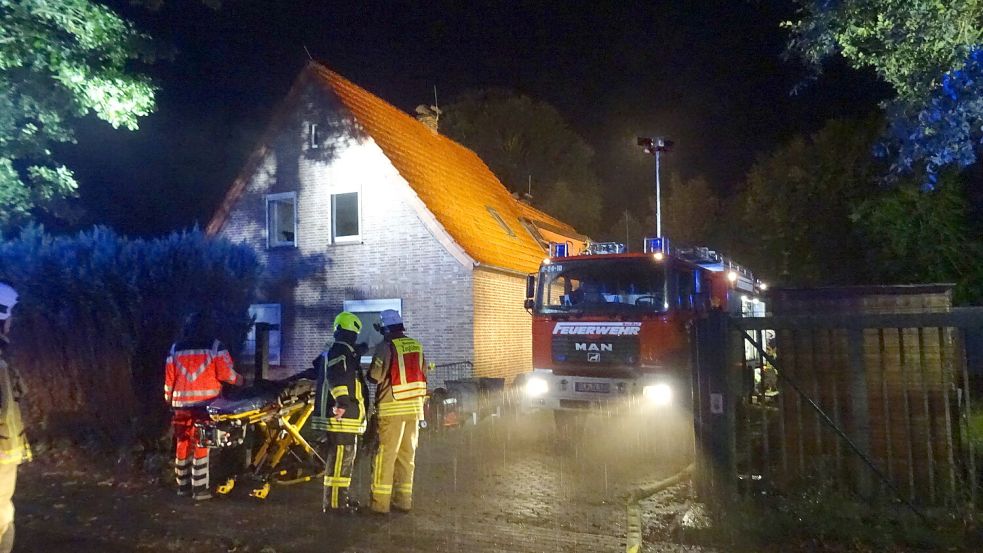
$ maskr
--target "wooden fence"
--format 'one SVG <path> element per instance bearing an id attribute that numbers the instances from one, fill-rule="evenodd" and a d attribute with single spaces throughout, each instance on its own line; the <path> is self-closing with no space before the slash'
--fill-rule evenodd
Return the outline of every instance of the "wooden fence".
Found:
<path id="1" fill-rule="evenodd" d="M 705 450 L 717 480 L 745 491 L 767 486 L 781 488 L 817 479 L 841 484 L 863 494 L 892 493 L 911 503 L 926 505 L 949 504 L 977 498 L 979 478 L 969 421 L 972 415 L 971 378 L 964 347 L 964 335 L 983 329 L 983 308 L 954 309 L 930 304 L 900 314 L 829 308 L 825 314 L 804 315 L 799 312 L 758 318 L 728 319 L 725 323 L 697 325 L 696 376 L 699 395 L 706 396 L 697 408 L 698 425 L 703 424 Z M 764 336 L 773 336 L 770 360 L 762 366 L 747 362 L 745 343 L 765 344 Z M 762 368 L 778 370 L 777 386 L 770 386 L 760 377 Z M 712 407 L 708 398 L 714 387 L 719 397 Z M 719 371 L 706 365 L 714 363 L 716 347 L 723 350 L 716 357 Z M 722 433 L 734 434 L 728 441 Z"/>

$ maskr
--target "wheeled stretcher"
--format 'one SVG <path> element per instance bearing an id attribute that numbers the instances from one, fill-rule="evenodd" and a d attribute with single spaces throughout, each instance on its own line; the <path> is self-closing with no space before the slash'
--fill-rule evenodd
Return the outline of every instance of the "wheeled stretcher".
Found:
<path id="1" fill-rule="evenodd" d="M 300 433 L 314 409 L 314 383 L 308 379 L 287 382 L 264 382 L 240 392 L 234 396 L 218 398 L 206 407 L 210 419 L 196 424 L 199 446 L 218 449 L 243 447 L 247 449 L 247 458 L 244 466 L 240 465 L 230 478 L 216 490 L 220 494 L 229 494 L 239 479 L 246 477 L 255 483 L 250 495 L 264 500 L 270 492 L 271 484 L 286 485 L 307 482 L 323 476 L 325 465 L 323 458 Z"/>

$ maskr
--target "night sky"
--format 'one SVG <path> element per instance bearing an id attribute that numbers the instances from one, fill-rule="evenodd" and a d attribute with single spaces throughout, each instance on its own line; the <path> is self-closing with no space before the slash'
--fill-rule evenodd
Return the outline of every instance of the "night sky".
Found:
<path id="1" fill-rule="evenodd" d="M 149 235 L 205 223 L 245 161 L 274 108 L 308 59 L 303 47 L 317 60 L 406 111 L 433 100 L 434 84 L 442 105 L 466 90 L 483 87 L 507 87 L 555 105 L 594 150 L 605 193 L 605 209 L 612 217 L 637 202 L 640 192 L 651 185 L 651 163 L 634 144 L 637 135 L 666 134 L 678 143 L 664 169 L 689 177 L 703 174 L 724 194 L 733 191 L 756 157 L 797 132 L 815 132 L 827 118 L 868 115 L 888 91 L 872 77 L 836 65 L 795 97 L 789 92 L 808 75 L 799 64 L 781 59 L 786 37 L 778 23 L 795 15 L 789 1 L 648 2 L 614 7 L 602 2 L 527 3 L 505 9 L 506 2 L 362 2 L 229 0 L 216 12 L 193 0 L 168 0 L 160 11 L 154 12 L 122 2 L 108 2 L 176 55 L 145 69 L 160 87 L 157 112 L 142 121 L 139 132 L 116 130 L 94 119 L 83 122 L 78 143 L 59 152 L 79 178 L 86 223 L 103 223 L 130 234 Z"/>

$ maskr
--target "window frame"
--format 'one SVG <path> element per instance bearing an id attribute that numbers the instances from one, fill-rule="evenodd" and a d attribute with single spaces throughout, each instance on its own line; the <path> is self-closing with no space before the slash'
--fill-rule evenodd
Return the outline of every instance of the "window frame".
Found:
<path id="1" fill-rule="evenodd" d="M 297 191 L 268 194 L 265 195 L 266 207 L 266 223 L 267 249 L 297 247 L 298 239 L 298 212 Z M 289 198 L 293 206 L 293 240 L 280 242 L 274 240 L 271 215 L 271 205 L 275 202 L 280 202 Z"/>
<path id="2" fill-rule="evenodd" d="M 353 187 L 340 187 L 331 190 L 330 195 L 329 216 L 330 222 L 331 244 L 344 244 L 361 243 L 363 234 L 363 223 L 362 219 L 363 209 L 362 201 L 363 195 L 360 185 Z M 337 223 L 336 208 L 336 196 L 353 193 L 356 194 L 356 219 L 358 227 L 358 233 L 354 235 L 338 236 L 336 227 Z"/>
<path id="3" fill-rule="evenodd" d="M 283 343 L 283 305 L 280 303 L 258 303 L 249 305 L 248 310 L 250 317 L 256 317 L 255 308 L 261 308 L 265 309 L 276 308 L 278 330 L 271 330 L 271 336 L 276 332 L 278 336 L 277 348 L 274 351 L 272 339 L 270 346 L 269 365 L 278 367 L 281 363 Z M 243 355 L 249 356 L 251 360 L 255 355 L 255 346 L 256 342 L 255 333 L 255 322 L 265 322 L 256 320 L 249 329 L 245 340 L 243 344 Z"/>
<path id="4" fill-rule="evenodd" d="M 516 232 L 508 225 L 503 216 L 499 213 L 497 209 L 491 206 L 485 206 L 490 215 L 499 225 L 507 234 L 510 238 L 517 238 Z"/>

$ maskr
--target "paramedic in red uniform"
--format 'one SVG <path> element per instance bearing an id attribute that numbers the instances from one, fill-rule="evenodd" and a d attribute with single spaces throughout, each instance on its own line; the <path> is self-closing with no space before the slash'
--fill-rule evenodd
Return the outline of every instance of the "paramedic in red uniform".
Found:
<path id="1" fill-rule="evenodd" d="M 164 398 L 174 411 L 172 421 L 175 443 L 175 473 L 179 496 L 191 495 L 198 501 L 212 498 L 209 487 L 209 449 L 196 444 L 195 422 L 208 418 L 204 408 L 222 392 L 222 384 L 242 385 L 242 378 L 234 369 L 232 358 L 227 350 L 208 330 L 205 318 L 200 314 L 190 317 L 185 327 L 183 340 L 172 345 L 166 361 L 164 389 Z"/>
<path id="2" fill-rule="evenodd" d="M 418 440 L 419 423 L 424 417 L 423 405 L 427 390 L 423 349 L 420 343 L 404 334 L 405 329 L 400 314 L 393 309 L 380 312 L 384 341 L 376 347 L 368 377 L 378 384 L 376 392 L 376 412 L 378 419 L 379 444 L 373 463 L 371 510 L 377 513 L 389 513 L 391 508 L 404 512 L 411 510 L 415 457 Z"/>

